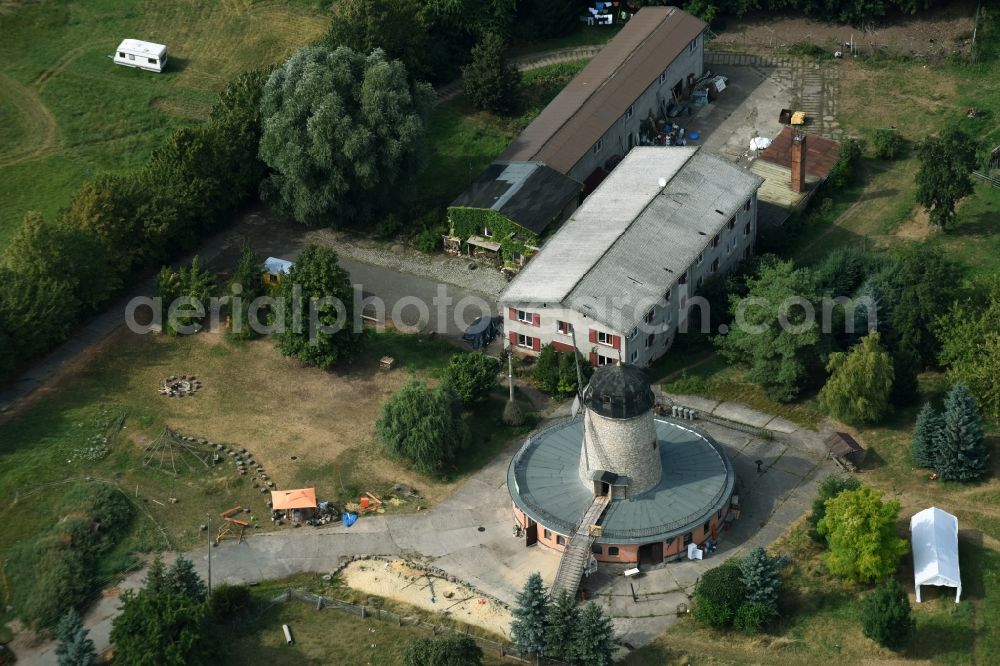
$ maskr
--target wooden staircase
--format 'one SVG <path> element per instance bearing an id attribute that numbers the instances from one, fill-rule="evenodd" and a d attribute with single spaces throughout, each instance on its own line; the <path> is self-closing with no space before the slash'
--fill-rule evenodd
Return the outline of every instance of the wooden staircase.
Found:
<path id="1" fill-rule="evenodd" d="M 590 555 L 591 548 L 597 537 L 591 530 L 591 525 L 598 525 L 602 515 L 610 499 L 608 496 L 596 496 L 578 526 L 561 558 L 554 581 L 550 590 L 550 596 L 554 599 L 558 599 L 564 591 L 575 598 L 586 566 Z"/>

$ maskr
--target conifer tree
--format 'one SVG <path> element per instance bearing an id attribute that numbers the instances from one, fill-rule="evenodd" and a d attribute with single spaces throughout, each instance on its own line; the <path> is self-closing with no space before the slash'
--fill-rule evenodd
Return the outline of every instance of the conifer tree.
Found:
<path id="1" fill-rule="evenodd" d="M 579 623 L 579 615 L 574 598 L 564 591 L 549 609 L 546 633 L 545 655 L 567 661 L 572 661 L 574 657 L 576 634 Z"/>
<path id="2" fill-rule="evenodd" d="M 61 619 L 57 628 L 57 636 L 58 644 L 56 650 L 59 666 L 90 666 L 96 662 L 97 655 L 93 641 L 88 638 L 89 631 L 83 627 L 81 618 L 77 611 L 72 608 Z"/>
<path id="3" fill-rule="evenodd" d="M 931 469 L 936 467 L 937 461 L 937 443 L 943 423 L 942 416 L 934 408 L 929 401 L 922 408 L 917 417 L 911 447 L 911 456 L 914 466 Z"/>
<path id="4" fill-rule="evenodd" d="M 574 662 L 586 666 L 612 666 L 615 647 L 613 639 L 614 630 L 611 621 L 601 608 L 593 602 L 589 602 L 584 608 L 580 615 L 574 648 Z"/>
<path id="5" fill-rule="evenodd" d="M 548 601 L 548 596 L 541 577 L 539 573 L 535 572 L 530 575 L 523 588 L 516 598 L 516 606 L 512 612 L 514 619 L 511 626 L 511 638 L 524 653 L 541 653 L 545 647 L 545 636 L 547 623 Z"/>
<path id="6" fill-rule="evenodd" d="M 892 650 L 898 650 L 904 647 L 915 629 L 908 597 L 895 579 L 891 577 L 885 585 L 880 585 L 863 600 L 861 617 L 863 632 L 865 636 Z"/>
<path id="7" fill-rule="evenodd" d="M 776 615 L 777 609 L 777 601 L 781 585 L 781 581 L 774 558 L 768 555 L 764 548 L 758 546 L 739 562 L 741 576 L 746 589 L 745 602 L 761 604 L 771 609 Z"/>
<path id="8" fill-rule="evenodd" d="M 964 383 L 958 383 L 951 390 L 946 398 L 942 425 L 937 440 L 937 470 L 943 480 L 971 481 L 979 479 L 987 472 L 989 463 L 989 452 L 984 439 L 979 412 L 968 389 Z"/>

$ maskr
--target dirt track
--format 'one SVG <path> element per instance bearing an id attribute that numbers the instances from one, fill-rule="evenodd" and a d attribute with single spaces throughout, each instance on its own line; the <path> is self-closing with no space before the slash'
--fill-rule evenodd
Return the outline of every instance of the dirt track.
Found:
<path id="1" fill-rule="evenodd" d="M 19 141 L 0 151 L 0 166 L 6 166 L 29 160 L 39 159 L 53 152 L 57 144 L 58 128 L 55 118 L 39 97 L 36 85 L 24 86 L 0 71 L 0 101 L 14 108 L 24 124 L 24 131 Z"/>

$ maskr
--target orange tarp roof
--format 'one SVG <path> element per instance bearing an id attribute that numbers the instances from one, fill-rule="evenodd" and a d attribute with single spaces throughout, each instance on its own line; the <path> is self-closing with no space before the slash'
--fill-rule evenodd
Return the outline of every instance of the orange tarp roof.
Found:
<path id="1" fill-rule="evenodd" d="M 276 510 L 281 510 L 311 508 L 317 508 L 316 494 L 314 488 L 306 488 L 271 492 L 272 500 L 272 508 Z"/>

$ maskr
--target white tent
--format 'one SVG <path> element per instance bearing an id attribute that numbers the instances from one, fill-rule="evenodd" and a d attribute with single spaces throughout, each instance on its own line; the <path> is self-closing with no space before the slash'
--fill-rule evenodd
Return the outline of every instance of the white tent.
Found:
<path id="1" fill-rule="evenodd" d="M 910 525 L 914 567 L 914 578 L 917 603 L 921 601 L 920 589 L 922 585 L 948 586 L 957 588 L 956 595 L 956 603 L 960 601 L 961 589 L 958 548 L 958 522 L 956 517 L 936 507 L 932 507 L 916 513 L 911 519 Z"/>

